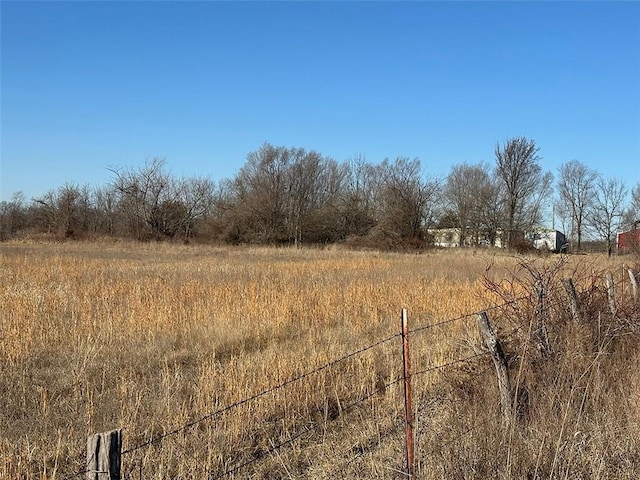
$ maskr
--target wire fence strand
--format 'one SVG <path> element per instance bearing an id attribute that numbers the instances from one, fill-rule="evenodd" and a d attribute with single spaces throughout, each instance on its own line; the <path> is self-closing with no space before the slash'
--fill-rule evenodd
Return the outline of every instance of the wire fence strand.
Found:
<path id="1" fill-rule="evenodd" d="M 422 375 L 423 374 L 437 370 L 439 370 L 461 363 L 465 363 L 476 358 L 489 355 L 489 352 L 481 352 L 470 356 L 450 361 L 443 364 L 438 365 L 434 366 L 411 373 L 412 376 Z"/>
<path id="2" fill-rule="evenodd" d="M 404 380 L 404 378 L 397 378 L 370 392 L 350 403 L 343 406 L 341 417 L 346 412 L 350 411 L 360 404 L 380 393 L 381 390 L 386 389 Z M 323 424 L 316 423 L 311 427 L 307 427 L 302 431 L 297 433 L 286 440 L 274 445 L 266 451 L 266 454 L 271 454 L 286 446 L 290 445 L 296 440 L 305 434 L 319 429 Z M 232 468 L 214 476 L 210 476 L 208 480 L 216 480 L 232 474 L 254 463 L 256 463 L 262 460 L 262 457 L 248 460 Z"/>
<path id="3" fill-rule="evenodd" d="M 505 307 L 516 303 L 521 300 L 531 297 L 531 295 L 524 295 L 497 305 L 490 306 L 478 311 L 461 315 L 456 317 L 412 328 L 408 334 L 413 334 L 445 325 L 472 318 L 476 316 L 483 311 L 487 312 Z"/>
<path id="4" fill-rule="evenodd" d="M 182 432 L 191 428 L 201 423 L 212 419 L 226 412 L 248 403 L 285 387 L 293 383 L 301 380 L 331 367 L 390 341 L 401 335 L 398 333 L 349 353 L 339 358 L 326 363 L 312 370 L 299 375 L 251 396 L 234 403 L 226 406 L 214 412 L 209 413 L 196 420 L 187 423 L 166 433 L 157 436 L 147 441 L 123 451 L 122 455 L 128 454 L 148 446 L 159 443 L 164 439 Z"/>

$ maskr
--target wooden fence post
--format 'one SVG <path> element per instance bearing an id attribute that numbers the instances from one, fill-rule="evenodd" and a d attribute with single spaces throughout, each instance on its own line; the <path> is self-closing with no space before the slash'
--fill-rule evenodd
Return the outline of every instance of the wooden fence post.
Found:
<path id="1" fill-rule="evenodd" d="M 615 317 L 617 310 L 615 297 L 614 282 L 613 277 L 611 273 L 607 273 L 606 278 L 607 293 L 610 312 Z"/>
<path id="2" fill-rule="evenodd" d="M 477 321 L 480 333 L 485 345 L 491 353 L 498 380 L 498 384 L 500 392 L 501 408 L 503 416 L 503 425 L 508 427 L 513 417 L 513 401 L 507 363 L 504 353 L 496 335 L 491 326 L 489 320 L 487 313 L 483 311 L 478 314 Z"/>
<path id="3" fill-rule="evenodd" d="M 628 274 L 631 282 L 634 302 L 638 300 L 638 282 L 634 272 L 633 269 L 629 268 L 628 270 Z"/>
<path id="4" fill-rule="evenodd" d="M 122 434 L 122 430 L 118 429 L 109 432 L 96 434 L 89 437 L 87 443 L 87 463 L 86 480 L 120 480 L 121 464 Z"/>
<path id="5" fill-rule="evenodd" d="M 572 317 L 575 323 L 578 324 L 581 322 L 580 311 L 579 312 L 578 301 L 576 291 L 573 282 L 571 278 L 563 279 L 563 285 L 568 297 L 569 305 Z"/>
<path id="6" fill-rule="evenodd" d="M 544 355 L 548 355 L 551 351 L 548 334 L 546 326 L 546 318 L 547 314 L 546 303 L 546 287 L 540 278 L 535 284 L 535 290 L 537 295 L 536 314 L 537 326 L 535 335 L 536 337 L 538 350 Z"/>
<path id="7" fill-rule="evenodd" d="M 402 309 L 401 318 L 401 333 L 403 348 L 403 371 L 404 385 L 406 440 L 406 452 L 407 470 L 408 478 L 414 478 L 414 449 L 413 420 L 413 413 L 411 397 L 411 380 L 410 365 L 408 329 L 407 313 L 407 309 Z"/>

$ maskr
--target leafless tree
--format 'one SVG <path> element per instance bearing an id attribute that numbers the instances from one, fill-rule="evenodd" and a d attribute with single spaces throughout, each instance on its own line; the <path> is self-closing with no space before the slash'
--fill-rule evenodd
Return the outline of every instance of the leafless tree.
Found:
<path id="1" fill-rule="evenodd" d="M 392 163 L 385 159 L 382 165 L 384 172 L 384 177 L 381 194 L 381 216 L 376 227 L 377 233 L 381 232 L 403 241 L 424 241 L 424 233 L 433 221 L 433 214 L 441 188 L 438 181 L 425 179 L 418 159 L 410 160 L 404 157 L 399 157 Z"/>
<path id="2" fill-rule="evenodd" d="M 291 160 L 289 149 L 282 147 L 276 147 L 266 143 L 258 150 L 248 154 L 246 163 L 239 172 L 234 181 L 233 211 L 236 238 L 241 242 L 276 243 L 286 242 L 289 238 L 288 211 L 289 206 L 288 189 L 289 171 Z"/>
<path id="3" fill-rule="evenodd" d="M 237 198 L 235 180 L 231 179 L 225 179 L 216 184 L 212 193 L 211 207 L 207 214 L 202 217 L 198 223 L 198 235 L 208 240 L 212 240 L 234 244 L 240 243 L 244 240 L 241 236 L 243 227 L 240 223 L 240 216 L 238 212 Z"/>
<path id="4" fill-rule="evenodd" d="M 179 220 L 179 227 L 184 234 L 186 240 L 190 240 L 197 221 L 207 216 L 213 207 L 215 186 L 211 179 L 204 177 L 181 178 L 177 183 L 178 195 L 178 201 L 182 206 L 182 216 Z"/>
<path id="5" fill-rule="evenodd" d="M 113 187 L 120 195 L 119 203 L 122 215 L 126 218 L 129 228 L 135 237 L 141 240 L 150 238 L 161 239 L 165 234 L 162 215 L 164 206 L 169 204 L 176 199 L 177 195 L 173 188 L 172 179 L 165 169 L 166 160 L 159 158 L 152 158 L 146 160 L 143 166 L 136 169 L 109 168 L 114 175 L 113 182 Z"/>
<path id="6" fill-rule="evenodd" d="M 11 200 L 0 202 L 0 241 L 6 240 L 13 237 L 26 228 L 28 224 L 27 214 L 24 194 L 20 191 L 13 193 Z"/>
<path id="7" fill-rule="evenodd" d="M 326 164 L 325 159 L 315 151 L 309 151 L 299 149 L 291 149 L 289 153 L 291 160 L 287 173 L 286 197 L 288 201 L 286 210 L 287 226 L 287 235 L 297 245 L 302 242 L 303 237 L 306 241 L 307 234 L 312 228 L 312 219 L 321 206 L 322 202 L 322 191 L 326 187 L 323 183 Z"/>
<path id="8" fill-rule="evenodd" d="M 314 207 L 309 213 L 304 226 L 305 235 L 309 242 L 318 243 L 334 242 L 345 238 L 345 234 L 342 219 L 342 200 L 346 185 L 348 170 L 346 163 L 341 164 L 331 158 L 325 158 L 319 175 L 317 197 L 314 203 Z"/>
<path id="9" fill-rule="evenodd" d="M 491 216 L 488 211 L 495 203 L 497 192 L 492 186 L 491 173 L 488 166 L 483 164 L 471 165 L 464 163 L 453 166 L 445 181 L 443 193 L 449 209 L 455 215 L 457 227 L 460 228 L 462 241 L 471 236 L 474 244 L 477 244 L 480 236 L 486 229 L 485 221 Z"/>
<path id="10" fill-rule="evenodd" d="M 506 240 L 507 246 L 511 246 L 516 231 L 529 229 L 541 219 L 544 203 L 551 190 L 552 174 L 544 173 L 540 165 L 539 148 L 534 141 L 523 137 L 515 137 L 506 141 L 503 145 L 497 144 L 495 148 L 496 168 L 497 175 L 501 180 L 505 200 L 506 234 Z"/>
<path id="11" fill-rule="evenodd" d="M 331 208 L 337 208 L 338 198 L 345 174 L 334 161 L 315 152 L 299 148 L 276 147 L 266 143 L 259 149 L 249 154 L 246 162 L 233 182 L 232 207 L 229 211 L 233 235 L 240 242 L 278 243 L 289 242 L 297 244 L 303 241 L 315 242 L 334 237 L 336 233 L 336 226 L 329 224 Z M 335 232 L 327 235 L 328 230 Z"/>
<path id="12" fill-rule="evenodd" d="M 588 222 L 598 235 L 606 242 L 608 256 L 612 254 L 616 231 L 621 224 L 624 212 L 624 204 L 627 193 L 627 189 L 622 181 L 614 178 L 609 178 L 599 177 L 596 182 L 594 190 L 595 194 L 593 203 L 587 215 Z"/>
<path id="13" fill-rule="evenodd" d="M 577 239 L 576 251 L 580 251 L 584 230 L 584 224 L 588 210 L 593 202 L 594 196 L 594 190 L 598 176 L 596 171 L 589 168 L 578 160 L 572 160 L 562 164 L 559 168 L 558 188 L 559 202 L 567 211 L 571 220 L 572 228 L 572 237 Z"/>
<path id="14" fill-rule="evenodd" d="M 33 200 L 36 206 L 34 213 L 41 230 L 57 235 L 68 237 L 88 232 L 92 213 L 91 209 L 90 192 L 88 186 L 79 186 L 72 183 L 67 183 L 57 189 L 51 190 L 44 195 Z"/>
<path id="15" fill-rule="evenodd" d="M 176 179 L 169 174 L 165 167 L 165 159 L 153 158 L 146 161 L 143 166 L 136 169 L 110 168 L 114 176 L 112 186 L 119 196 L 118 203 L 120 212 L 133 235 L 139 239 L 152 238 L 158 240 L 166 237 L 173 238 L 179 235 L 184 235 L 185 241 L 189 239 L 195 220 L 205 214 L 212 204 L 213 184 L 208 178 L 198 178 Z"/>
<path id="16" fill-rule="evenodd" d="M 379 215 L 379 200 L 382 183 L 382 169 L 378 166 L 367 162 L 364 156 L 358 156 L 346 161 L 345 180 L 340 209 L 341 213 L 343 236 L 365 236 L 377 222 Z"/>
<path id="17" fill-rule="evenodd" d="M 481 192 L 482 204 L 479 213 L 479 223 L 480 231 L 487 240 L 491 246 L 495 246 L 498 236 L 498 232 L 503 229 L 505 216 L 504 199 L 500 180 L 496 175 L 494 171 L 489 177 Z"/>
<path id="18" fill-rule="evenodd" d="M 629 205 L 625 212 L 623 222 L 624 226 L 629 229 L 634 227 L 640 220 L 640 182 L 631 190 L 631 200 Z"/>
<path id="19" fill-rule="evenodd" d="M 122 230 L 121 219 L 118 202 L 118 192 L 113 188 L 109 186 L 105 186 L 94 190 L 92 195 L 95 208 L 95 220 L 97 230 L 102 234 L 109 236 L 123 236 L 127 233 Z"/>
<path id="20" fill-rule="evenodd" d="M 569 206 L 557 195 L 553 205 L 552 218 L 553 226 L 559 230 L 565 233 L 569 236 L 571 230 L 572 222 L 571 211 Z"/>

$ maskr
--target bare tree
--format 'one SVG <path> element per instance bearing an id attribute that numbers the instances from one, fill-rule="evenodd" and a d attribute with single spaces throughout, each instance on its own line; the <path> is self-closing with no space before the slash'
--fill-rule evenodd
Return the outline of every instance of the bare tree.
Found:
<path id="1" fill-rule="evenodd" d="M 120 211 L 131 233 L 138 239 L 153 238 L 157 240 L 182 236 L 187 241 L 190 237 L 196 220 L 204 215 L 211 208 L 214 188 L 212 182 L 206 178 L 188 178 L 176 179 L 165 170 L 165 159 L 152 158 L 136 169 L 127 169 L 111 168 L 114 175 L 113 188 L 119 195 L 118 203 Z"/>
<path id="2" fill-rule="evenodd" d="M 236 181 L 231 179 L 227 179 L 220 182 L 213 190 L 211 204 L 211 208 L 199 223 L 199 234 L 210 239 L 221 241 L 233 244 L 237 244 L 246 240 L 242 237 L 244 225 L 240 224 L 241 216 L 239 212 Z"/>
<path id="3" fill-rule="evenodd" d="M 474 244 L 478 243 L 480 235 L 485 231 L 485 221 L 489 218 L 487 208 L 492 205 L 498 192 L 491 188 L 491 173 L 488 166 L 483 164 L 473 165 L 465 163 L 453 166 L 444 184 L 443 193 L 449 209 L 455 215 L 457 227 L 461 230 L 461 242 L 464 242 L 470 235 Z"/>
<path id="4" fill-rule="evenodd" d="M 179 203 L 182 205 L 182 216 L 178 221 L 180 230 L 184 233 L 185 240 L 189 240 L 196 225 L 196 222 L 209 214 L 213 206 L 215 187 L 214 183 L 208 178 L 193 177 L 180 179 L 177 183 Z"/>
<path id="5" fill-rule="evenodd" d="M 576 159 L 562 164 L 559 168 L 558 189 L 560 204 L 566 209 L 572 224 L 572 238 L 576 237 L 577 243 L 577 251 L 580 251 L 584 232 L 583 229 L 587 212 L 593 202 L 594 196 L 594 189 L 598 176 L 596 171 L 589 168 Z"/>
<path id="6" fill-rule="evenodd" d="M 326 164 L 324 158 L 314 150 L 308 152 L 303 149 L 291 149 L 289 153 L 291 161 L 287 174 L 287 184 L 286 188 L 288 201 L 287 210 L 287 223 L 288 237 L 293 239 L 294 244 L 298 245 L 307 235 L 312 226 L 311 219 L 321 206 L 322 198 L 322 191 L 325 187 L 322 182 Z"/>
<path id="7" fill-rule="evenodd" d="M 640 220 L 640 182 L 631 190 L 631 200 L 629 205 L 624 214 L 623 224 L 627 228 L 633 228 Z"/>
<path id="8" fill-rule="evenodd" d="M 177 195 L 173 188 L 172 179 L 165 169 L 165 160 L 160 158 L 152 158 L 145 161 L 144 165 L 136 169 L 110 168 L 111 172 L 114 174 L 113 187 L 120 195 L 119 203 L 122 214 L 126 219 L 131 233 L 140 240 L 151 238 L 159 240 L 164 236 L 163 207 L 176 199 Z"/>
<path id="9" fill-rule="evenodd" d="M 334 162 L 316 152 L 298 148 L 275 147 L 266 143 L 260 149 L 249 154 L 245 163 L 233 183 L 234 189 L 232 215 L 235 219 L 234 236 L 241 242 L 277 243 L 288 242 L 297 244 L 303 241 L 315 241 L 325 236 L 317 222 L 322 217 L 323 224 L 327 222 L 326 210 L 329 197 L 336 203 L 336 195 L 341 187 L 343 174 Z"/>
<path id="10" fill-rule="evenodd" d="M 344 225 L 342 221 L 342 200 L 345 189 L 348 170 L 346 163 L 341 164 L 330 158 L 325 158 L 319 175 L 317 197 L 314 202 L 314 207 L 309 213 L 304 226 L 305 235 L 308 241 L 316 243 L 334 242 L 345 238 Z"/>
<path id="11" fill-rule="evenodd" d="M 562 200 L 559 196 L 556 196 L 553 206 L 552 219 L 553 227 L 569 235 L 572 227 L 572 221 L 571 210 L 568 204 Z"/>
<path id="12" fill-rule="evenodd" d="M 232 183 L 231 194 L 224 203 L 230 207 L 226 209 L 226 230 L 230 235 L 229 240 L 235 242 L 282 243 L 286 242 L 297 245 L 303 242 L 313 243 L 334 241 L 345 238 L 345 197 L 350 174 L 349 167 L 312 150 L 278 147 L 265 143 L 260 149 L 249 154 L 246 162 Z"/>
<path id="13" fill-rule="evenodd" d="M 6 240 L 16 235 L 22 230 L 26 228 L 28 224 L 28 220 L 27 211 L 25 203 L 24 194 L 20 191 L 14 193 L 10 201 L 6 201 L 0 202 L 0 241 Z"/>
<path id="14" fill-rule="evenodd" d="M 290 161 L 289 151 L 284 147 L 275 147 L 265 143 L 258 151 L 250 153 L 247 157 L 247 161 L 240 171 L 236 179 L 236 184 L 240 205 L 248 226 L 252 231 L 249 237 L 262 243 L 283 242 L 287 240 L 288 231 L 287 226 L 287 180 Z"/>
<path id="15" fill-rule="evenodd" d="M 512 245 L 516 231 L 529 229 L 541 219 L 543 203 L 551 190 L 552 177 L 550 173 L 544 173 L 540 165 L 539 148 L 534 141 L 523 137 L 515 137 L 506 141 L 503 146 L 496 144 L 495 151 L 497 176 L 501 179 L 505 197 L 506 229 L 506 241 L 508 247 Z"/>
<path id="16" fill-rule="evenodd" d="M 92 196 L 95 209 L 95 215 L 96 229 L 101 233 L 110 236 L 122 235 L 126 232 L 121 231 L 121 217 L 118 204 L 118 192 L 110 186 L 95 189 Z"/>
<path id="17" fill-rule="evenodd" d="M 492 247 L 496 245 L 499 230 L 503 228 L 505 215 L 504 200 L 504 196 L 501 191 L 501 182 L 494 172 L 489 177 L 487 183 L 485 183 L 481 191 L 482 204 L 479 211 L 479 227 L 482 234 Z"/>
<path id="18" fill-rule="evenodd" d="M 343 237 L 354 236 L 365 236 L 376 223 L 379 215 L 379 200 L 382 182 L 382 170 L 380 166 L 369 164 L 363 156 L 358 156 L 346 161 L 345 183 L 340 207 L 342 222 Z"/>
<path id="19" fill-rule="evenodd" d="M 596 182 L 594 199 L 593 204 L 588 213 L 588 219 L 589 223 L 595 231 L 606 243 L 608 256 L 612 255 L 615 233 L 621 224 L 624 212 L 624 204 L 627 193 L 627 189 L 622 181 L 614 178 L 607 179 L 600 176 Z"/>
<path id="20" fill-rule="evenodd" d="M 67 183 L 55 190 L 51 190 L 44 195 L 34 199 L 36 216 L 41 229 L 49 233 L 68 237 L 88 232 L 91 213 L 90 191 L 88 186 L 79 186 L 72 183 Z"/>
<path id="21" fill-rule="evenodd" d="M 396 238 L 401 241 L 423 242 L 426 230 L 433 221 L 435 205 L 441 188 L 438 181 L 425 179 L 418 159 L 411 160 L 399 156 L 393 163 L 384 160 L 382 167 L 385 171 L 381 194 L 381 216 L 376 228 L 376 233 Z"/>

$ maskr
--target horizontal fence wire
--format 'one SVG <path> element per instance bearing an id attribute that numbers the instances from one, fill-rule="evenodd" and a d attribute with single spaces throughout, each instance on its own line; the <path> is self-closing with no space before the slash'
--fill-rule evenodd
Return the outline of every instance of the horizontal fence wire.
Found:
<path id="1" fill-rule="evenodd" d="M 416 419 L 419 419 L 426 409 L 442 403 L 448 400 L 453 401 L 455 392 L 458 386 L 452 385 L 446 393 L 435 396 L 427 396 L 419 402 L 416 411 Z M 477 358 L 489 356 L 489 351 L 484 351 L 427 368 L 413 372 L 411 376 L 416 376 L 430 372 L 442 371 L 453 365 L 470 362 Z M 455 442 L 492 421 L 490 418 L 482 422 L 478 422 L 467 429 L 463 432 L 457 434 L 452 439 L 445 442 L 439 442 L 438 446 L 443 447 Z M 516 323 L 515 327 L 506 332 L 501 335 L 505 337 L 510 337 L 525 328 L 532 327 L 536 319 L 532 318 L 521 323 Z M 474 379 L 488 373 L 493 367 L 492 363 L 488 362 L 486 366 L 475 372 L 469 376 L 468 380 Z M 418 428 L 416 432 L 416 445 L 419 449 L 420 442 L 430 427 L 419 428 L 423 421 L 418 420 Z M 547 300 L 547 305 L 557 304 L 559 306 L 566 306 L 568 303 L 568 298 L 563 300 Z M 508 302 L 504 304 L 498 305 L 493 309 L 503 307 L 513 302 Z M 460 404 L 466 402 L 467 400 L 460 400 Z M 526 296 L 519 299 L 527 298 L 530 296 Z M 469 314 L 469 316 L 474 315 L 478 314 Z"/>
<path id="2" fill-rule="evenodd" d="M 453 401 L 455 392 L 459 387 L 455 385 L 450 385 L 450 387 L 446 393 L 441 393 L 433 398 L 428 396 L 419 402 L 416 411 L 416 419 L 428 408 L 436 404 L 440 404 L 448 400 Z M 469 376 L 469 380 L 475 379 L 488 373 L 493 367 L 492 363 L 489 362 L 485 367 Z M 419 444 L 420 439 L 425 435 L 425 429 L 418 428 L 417 435 L 416 444 Z M 418 426 L 420 426 L 422 422 L 418 422 Z M 459 403 L 467 402 L 464 400 Z"/>
<path id="3" fill-rule="evenodd" d="M 411 373 L 411 376 L 423 374 L 430 371 L 441 370 L 460 363 L 468 362 L 476 358 L 488 355 L 488 352 L 481 353 L 462 358 L 426 369 Z M 379 441 L 377 445 L 381 445 L 383 440 L 396 433 L 398 429 L 405 426 L 405 419 L 401 418 L 388 427 L 385 432 L 377 437 Z M 331 476 L 334 477 L 337 473 L 341 473 L 351 464 L 366 454 L 372 454 L 372 450 L 358 454 L 342 463 L 335 469 L 331 470 Z M 415 422 L 418 418 L 418 415 L 424 411 L 429 399 L 420 401 L 415 411 Z M 489 365 L 472 375 L 472 379 L 485 374 L 492 368 L 492 364 Z M 452 387 L 447 395 L 438 397 L 436 401 L 441 402 L 452 396 L 456 387 Z M 399 378 L 390 384 L 397 383 L 404 380 L 404 378 Z M 422 436 L 421 432 L 416 431 L 417 440 Z M 472 427 L 477 429 L 477 426 Z"/>
<path id="4" fill-rule="evenodd" d="M 464 431 L 459 433 L 449 440 L 444 442 L 440 442 L 439 445 L 440 448 L 459 442 L 460 439 L 473 432 L 479 428 L 495 421 L 495 420 L 489 417 L 482 422 L 477 422 L 473 425 Z"/>
<path id="5" fill-rule="evenodd" d="M 489 352 L 480 352 L 467 357 L 461 358 L 448 362 L 438 365 L 430 367 L 411 373 L 411 376 L 415 376 L 438 370 L 444 369 L 457 364 L 464 363 L 468 362 L 476 358 L 489 355 Z"/>
<path id="6" fill-rule="evenodd" d="M 371 448 L 366 451 L 364 451 L 357 453 L 351 458 L 343 462 L 329 472 L 327 476 L 329 478 L 336 478 L 337 474 L 343 472 L 347 467 L 367 454 L 372 455 L 375 449 Z M 402 418 L 392 423 L 389 427 L 386 428 L 384 433 L 376 435 L 378 442 L 377 447 L 383 444 L 382 440 L 385 440 L 395 433 L 398 433 L 398 429 L 405 427 L 405 419 Z M 349 451 L 353 451 L 353 446 Z"/>
<path id="7" fill-rule="evenodd" d="M 409 332 L 409 335 L 422 332 L 424 331 L 460 321 L 472 319 L 482 312 L 489 312 L 502 309 L 509 306 L 518 304 L 518 302 L 525 300 L 536 301 L 536 294 L 533 292 L 528 294 L 522 295 L 502 303 L 490 306 L 474 312 L 464 314 L 459 316 L 412 328 Z M 544 304 L 545 308 L 555 305 L 568 307 L 570 300 L 564 295 L 560 295 L 561 299 L 556 297 L 550 297 L 547 293 L 544 297 Z M 518 323 L 509 318 L 509 322 L 520 325 L 519 329 L 529 324 L 529 319 L 522 323 Z M 624 284 L 624 280 L 618 280 L 613 284 L 617 287 Z M 577 296 L 589 291 L 589 288 L 583 292 L 576 289 Z M 606 289 L 606 283 L 601 286 Z"/>
<path id="8" fill-rule="evenodd" d="M 120 453 L 123 456 L 132 453 L 144 448 L 161 443 L 165 439 L 190 429 L 203 422 L 210 420 L 236 408 L 281 389 L 289 385 L 334 366 L 342 362 L 359 355 L 367 351 L 389 342 L 394 339 L 401 336 L 399 332 L 383 339 L 346 354 L 338 358 L 328 362 L 312 370 L 303 373 L 286 381 L 246 398 L 203 416 L 198 419 L 185 424 L 168 432 L 156 436 L 142 443 L 129 448 Z M 64 477 L 65 480 L 70 480 L 90 472 L 86 467 L 84 469 Z"/>
<path id="9" fill-rule="evenodd" d="M 307 427 L 292 436 L 288 439 L 277 444 L 273 444 L 270 448 L 266 449 L 265 453 L 258 458 L 254 458 L 246 461 L 230 469 L 223 471 L 222 473 L 214 474 L 211 470 L 207 469 L 207 480 L 214 480 L 219 479 L 233 474 L 255 463 L 261 462 L 264 456 L 272 454 L 284 447 L 293 443 L 307 433 L 317 430 L 318 425 L 310 427 Z"/>
<path id="10" fill-rule="evenodd" d="M 166 438 L 175 435 L 191 428 L 201 423 L 212 419 L 226 412 L 274 392 L 287 386 L 356 356 L 390 341 L 401 335 L 398 333 L 349 353 L 339 358 L 326 363 L 312 370 L 299 375 L 251 396 L 234 403 L 226 406 L 214 412 L 209 413 L 196 420 L 187 423 L 175 429 L 155 437 L 145 442 L 130 448 L 122 452 L 122 455 L 131 453 L 148 446 L 159 443 Z"/>
<path id="11" fill-rule="evenodd" d="M 446 400 L 452 400 L 452 396 L 458 387 L 455 385 L 451 385 L 447 393 L 441 393 L 435 397 L 428 397 L 420 401 L 416 409 L 416 414 L 418 414 L 426 408 L 428 404 L 432 404 L 435 401 L 442 402 Z M 488 363 L 485 367 L 481 369 L 469 376 L 469 379 L 474 379 L 483 375 L 490 371 L 493 367 L 492 363 Z"/>
<path id="12" fill-rule="evenodd" d="M 81 476 L 91 472 L 85 467 L 84 469 L 64 477 L 63 476 L 64 480 L 69 480 L 80 477 Z M 92 457 L 86 462 L 88 463 L 92 461 L 93 461 L 94 457 Z"/>
<path id="13" fill-rule="evenodd" d="M 529 298 L 533 295 L 523 295 L 497 305 L 490 306 L 475 312 L 464 314 L 457 317 L 451 318 L 420 326 L 410 329 L 409 335 L 449 324 L 473 318 L 483 311 L 488 312 L 494 310 L 503 308 L 510 305 L 515 304 L 519 301 Z"/>
<path id="14" fill-rule="evenodd" d="M 483 310 L 464 315 L 432 324 L 419 327 L 408 332 L 412 333 L 419 331 L 476 316 L 483 311 L 489 311 L 503 308 L 524 299 L 533 298 L 533 295 L 524 295 L 510 301 L 489 307 Z M 412 376 L 419 375 L 438 370 L 442 370 L 457 364 L 469 362 L 474 359 L 489 355 L 489 352 L 485 351 L 420 370 L 411 373 Z M 273 446 L 266 453 L 272 453 L 287 445 L 292 443 L 305 434 L 315 430 L 321 426 L 317 424 L 313 427 L 308 427 L 291 437 L 291 438 Z M 214 477 L 209 478 L 216 479 L 229 475 L 251 464 L 262 460 L 261 459 L 253 459 L 224 472 Z M 376 390 L 364 396 L 352 404 L 343 407 L 343 411 L 348 411 L 354 406 L 372 397 L 379 392 Z M 526 327 L 530 326 L 532 322 L 528 321 L 519 324 L 505 335 L 510 336 Z M 555 304 L 562 306 L 569 304 L 567 299 L 560 301 L 556 299 L 552 300 L 546 299 L 546 306 L 549 307 Z M 399 378 L 381 387 L 385 389 L 405 379 Z M 485 373 L 492 368 L 490 364 L 474 376 Z M 481 423 L 470 428 L 461 435 L 469 433 L 483 424 Z M 403 425 L 404 419 L 396 424 L 397 428 Z M 399 335 L 395 335 L 384 341 L 390 340 Z M 419 406 L 416 413 L 418 413 L 423 409 Z M 350 460 L 345 464 L 350 464 L 355 458 Z M 440 401 L 447 398 L 440 397 Z"/>
<path id="15" fill-rule="evenodd" d="M 342 407 L 342 412 L 349 412 L 357 406 L 362 403 L 380 393 L 381 390 L 385 390 L 390 387 L 404 380 L 404 378 L 400 377 L 381 386 L 359 398 L 351 403 L 347 404 Z M 275 445 L 268 449 L 267 448 L 266 454 L 271 454 L 286 446 L 291 444 L 296 440 L 305 434 L 316 430 L 322 426 L 322 424 L 317 423 L 311 427 L 307 427 L 302 431 L 297 433 L 290 438 Z M 210 480 L 216 480 L 235 473 L 240 470 L 254 463 L 262 461 L 262 458 L 256 458 L 244 462 L 234 467 L 216 475 L 207 477 Z"/>
<path id="16" fill-rule="evenodd" d="M 463 431 L 456 434 L 446 441 L 438 441 L 438 449 L 457 443 L 464 437 L 474 432 L 478 429 L 495 421 L 496 420 L 488 416 L 485 420 L 476 422 Z M 438 397 L 438 401 L 442 402 L 448 399 L 453 401 L 453 395 L 455 391 L 456 387 L 454 387 L 444 396 Z M 473 375 L 471 378 L 475 378 L 485 374 L 492 369 L 492 365 L 490 363 L 488 366 Z M 417 434 L 416 445 L 419 447 L 421 439 L 425 436 L 426 432 L 418 430 Z M 426 410 L 428 402 L 422 402 L 416 411 L 416 416 L 418 416 L 420 412 Z M 458 402 L 459 403 L 464 403 L 469 401 L 465 399 Z"/>
<path id="17" fill-rule="evenodd" d="M 449 367 L 462 363 L 467 363 L 476 358 L 489 356 L 489 351 L 477 353 L 466 357 L 460 358 L 431 367 L 413 372 L 409 375 L 412 377 L 434 371 L 441 371 Z M 403 418 L 394 423 L 384 434 L 377 437 L 381 440 L 387 438 L 398 429 L 405 426 L 405 419 Z M 364 452 L 344 462 L 336 469 L 332 471 L 332 476 L 337 473 L 342 472 L 352 463 L 363 456 Z M 424 411 L 430 399 L 420 401 L 416 409 L 416 421 L 419 414 Z M 493 367 L 490 362 L 488 365 L 472 375 L 471 379 L 485 374 Z M 441 395 L 435 400 L 439 402 L 445 401 L 449 396 L 451 398 L 456 388 L 455 386 L 450 389 L 448 394 L 444 396 Z M 397 383 L 404 380 L 403 376 L 390 384 Z M 470 432 L 481 425 L 476 425 L 469 429 Z M 526 324 L 517 327 L 514 331 L 523 328 Z M 416 436 L 422 436 L 418 430 Z M 465 431 L 462 435 L 469 433 Z"/>

